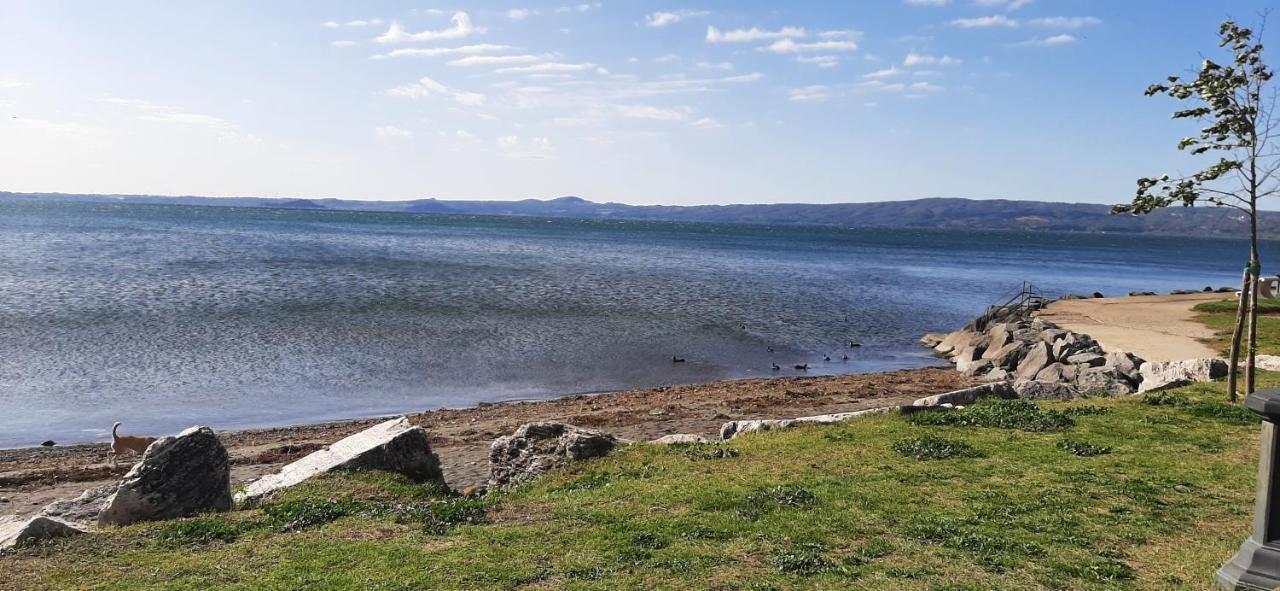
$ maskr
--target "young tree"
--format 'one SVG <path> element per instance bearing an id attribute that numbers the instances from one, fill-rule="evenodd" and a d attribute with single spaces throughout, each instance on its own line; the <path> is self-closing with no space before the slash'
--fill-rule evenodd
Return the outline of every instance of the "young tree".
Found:
<path id="1" fill-rule="evenodd" d="M 1177 147 L 1196 156 L 1209 155 L 1218 160 L 1197 173 L 1174 179 L 1168 175 L 1138 179 L 1136 195 L 1131 203 L 1114 207 L 1112 213 L 1144 214 L 1178 203 L 1187 207 L 1202 203 L 1235 209 L 1241 213 L 1249 228 L 1250 254 L 1244 270 L 1235 332 L 1232 340 L 1229 381 L 1232 402 L 1236 400 L 1242 335 L 1247 323 L 1248 339 L 1246 371 L 1246 393 L 1254 392 L 1257 315 L 1257 284 L 1261 274 L 1261 263 L 1258 251 L 1258 201 L 1280 191 L 1280 159 L 1271 146 L 1275 130 L 1273 118 L 1276 99 L 1270 84 L 1273 74 L 1263 60 L 1263 47 L 1255 32 L 1228 19 L 1219 27 L 1220 47 L 1228 49 L 1230 60 L 1223 64 L 1205 58 L 1195 79 L 1185 80 L 1177 76 L 1168 77 L 1166 82 L 1151 85 L 1146 92 L 1147 97 L 1161 94 L 1190 103 L 1187 108 L 1173 113 L 1173 118 L 1192 120 L 1205 124 L 1198 135 L 1182 139 Z"/>

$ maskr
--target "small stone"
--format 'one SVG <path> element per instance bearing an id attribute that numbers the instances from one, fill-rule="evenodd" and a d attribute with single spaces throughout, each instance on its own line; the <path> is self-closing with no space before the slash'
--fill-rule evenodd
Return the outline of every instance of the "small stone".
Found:
<path id="1" fill-rule="evenodd" d="M 46 447 L 52 447 L 56 445 L 56 442 L 52 440 L 47 440 L 43 442 L 42 441 L 41 446 Z"/>

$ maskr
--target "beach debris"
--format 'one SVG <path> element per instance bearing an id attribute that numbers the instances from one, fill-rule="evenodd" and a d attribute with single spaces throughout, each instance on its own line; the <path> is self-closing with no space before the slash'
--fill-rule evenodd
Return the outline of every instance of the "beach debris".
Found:
<path id="1" fill-rule="evenodd" d="M 569 462 L 601 457 L 606 455 L 616 447 L 627 442 L 608 433 L 586 429 L 564 423 L 552 421 L 525 423 L 511 435 L 500 437 L 492 442 L 489 455 L 490 469 L 489 486 L 503 486 L 521 484 Z"/>
<path id="2" fill-rule="evenodd" d="M 399 417 L 381 423 L 345 438 L 283 467 L 279 472 L 264 477 L 252 483 L 242 492 L 236 494 L 235 502 L 251 505 L 275 491 L 297 485 L 317 475 L 333 472 L 347 472 L 369 470 L 380 470 L 402 474 L 417 482 L 444 482 L 439 459 L 430 446 L 426 429 L 411 425 L 406 417 Z"/>
<path id="3" fill-rule="evenodd" d="M 37 515 L 33 517 L 23 518 L 16 516 L 10 516 L 0 517 L 0 553 L 11 549 L 39 543 L 46 540 L 71 536 L 86 533 L 82 528 L 62 520 L 55 518 Z"/>
<path id="4" fill-rule="evenodd" d="M 1173 388 L 1199 382 L 1208 382 L 1227 375 L 1228 365 L 1226 361 L 1218 358 L 1204 358 L 1173 361 L 1147 362 L 1140 365 L 1141 382 L 1137 392 L 1147 392 Z"/>
<path id="5" fill-rule="evenodd" d="M 140 461 L 127 473 L 115 491 L 106 501 L 98 517 L 98 525 L 125 525 L 137 522 L 168 519 L 212 511 L 224 511 L 231 508 L 230 465 L 228 453 L 213 430 L 206 426 L 193 426 L 174 436 L 163 437 L 150 445 Z"/>

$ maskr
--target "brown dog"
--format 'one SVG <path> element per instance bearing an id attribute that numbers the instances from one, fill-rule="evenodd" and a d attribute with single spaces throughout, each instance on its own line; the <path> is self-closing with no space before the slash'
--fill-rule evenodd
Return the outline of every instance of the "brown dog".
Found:
<path id="1" fill-rule="evenodd" d="M 114 469 L 117 465 L 117 459 L 118 455 L 125 451 L 131 451 L 140 455 L 158 438 L 143 436 L 132 436 L 126 435 L 122 436 L 117 433 L 120 422 L 114 422 L 112 430 L 112 442 L 110 448 L 109 459 Z"/>

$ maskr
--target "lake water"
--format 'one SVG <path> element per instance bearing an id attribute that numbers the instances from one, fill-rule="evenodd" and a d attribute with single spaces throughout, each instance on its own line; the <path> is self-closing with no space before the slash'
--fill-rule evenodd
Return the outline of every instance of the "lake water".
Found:
<path id="1" fill-rule="evenodd" d="M 791 365 L 808 362 L 811 374 L 865 372 L 939 364 L 916 344 L 922 332 L 954 330 L 1026 279 L 1050 294 L 1185 289 L 1236 284 L 1245 256 L 1243 242 L 1170 238 L 745 226 L 116 204 L 0 202 L 0 447 L 104 440 L 113 420 L 124 420 L 128 432 L 169 433 L 196 423 L 228 429 L 471 405 L 475 403 L 733 378 L 796 374 Z"/>

